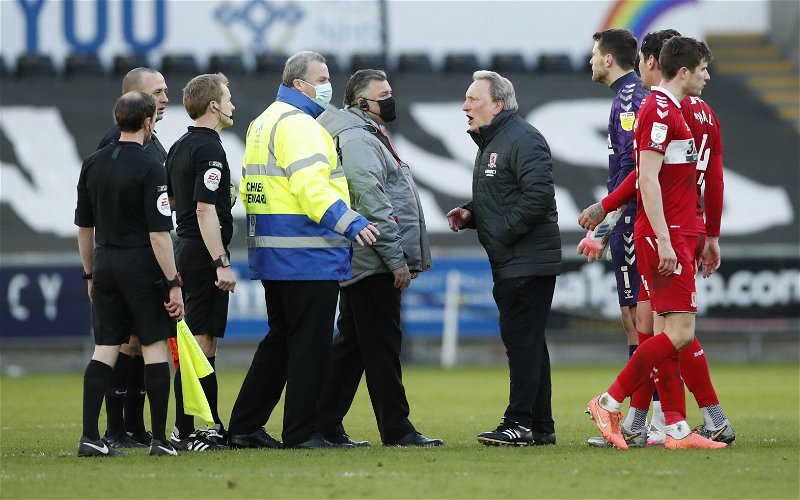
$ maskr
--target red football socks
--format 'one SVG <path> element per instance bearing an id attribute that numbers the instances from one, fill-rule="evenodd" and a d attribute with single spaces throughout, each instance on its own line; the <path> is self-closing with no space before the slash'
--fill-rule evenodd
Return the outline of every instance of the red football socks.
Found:
<path id="1" fill-rule="evenodd" d="M 659 365 L 672 354 L 678 353 L 668 336 L 662 333 L 657 335 L 639 346 L 607 392 L 615 399 L 621 402 L 627 397 L 633 394 L 637 387 L 648 379 L 654 367 Z"/>
<path id="2" fill-rule="evenodd" d="M 680 373 L 687 387 L 694 396 L 699 408 L 720 404 L 710 378 L 709 370 L 707 360 L 702 347 L 695 336 L 693 341 L 685 348 L 680 351 Z"/>

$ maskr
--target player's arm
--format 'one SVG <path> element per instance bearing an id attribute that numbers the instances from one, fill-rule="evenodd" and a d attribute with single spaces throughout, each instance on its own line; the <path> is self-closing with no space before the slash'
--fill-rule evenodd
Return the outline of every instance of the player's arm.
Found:
<path id="1" fill-rule="evenodd" d="M 222 241 L 220 225 L 218 215 L 214 204 L 196 201 L 196 213 L 201 234 L 206 247 L 213 261 L 223 256 L 228 256 Z M 216 266 L 217 281 L 215 281 L 215 285 L 223 291 L 234 291 L 236 284 L 236 275 L 230 266 Z"/>
<path id="2" fill-rule="evenodd" d="M 721 253 L 719 243 L 721 224 L 721 215 L 723 207 L 723 197 L 724 189 L 722 159 L 721 155 L 712 153 L 705 174 L 705 180 L 704 201 L 707 237 L 701 256 L 701 267 L 704 279 L 714 273 L 721 266 Z"/>
<path id="3" fill-rule="evenodd" d="M 83 270 L 84 274 L 91 275 L 93 271 L 94 235 L 94 227 L 78 227 L 78 241 L 80 257 L 82 262 Z M 93 281 L 90 277 L 87 281 L 87 293 L 90 300 L 93 300 Z"/>
<path id="4" fill-rule="evenodd" d="M 659 262 L 658 270 L 661 275 L 668 276 L 674 272 L 677 264 L 677 258 L 672 246 L 663 208 L 662 194 L 658 176 L 663 163 L 664 155 L 656 151 L 644 150 L 639 153 L 639 187 L 642 199 L 642 204 L 651 226 L 656 236 L 658 246 Z"/>
<path id="5" fill-rule="evenodd" d="M 624 206 L 628 201 L 635 197 L 636 173 L 631 171 L 616 188 L 599 202 L 592 205 L 583 210 L 579 216 L 578 220 L 578 224 L 585 229 L 592 230 L 605 219 L 608 213 L 621 208 L 624 210 Z"/>

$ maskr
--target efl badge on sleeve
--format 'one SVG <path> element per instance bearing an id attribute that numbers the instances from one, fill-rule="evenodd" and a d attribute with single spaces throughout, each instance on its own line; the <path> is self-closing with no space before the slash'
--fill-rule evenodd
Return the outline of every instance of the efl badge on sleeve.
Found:
<path id="1" fill-rule="evenodd" d="M 620 114 L 620 124 L 623 130 L 628 131 L 632 131 L 635 119 L 635 112 L 624 112 Z"/>
<path id="2" fill-rule="evenodd" d="M 657 122 L 654 122 L 652 126 L 651 133 L 651 139 L 654 143 L 659 144 L 663 144 L 667 137 L 668 125 Z"/>

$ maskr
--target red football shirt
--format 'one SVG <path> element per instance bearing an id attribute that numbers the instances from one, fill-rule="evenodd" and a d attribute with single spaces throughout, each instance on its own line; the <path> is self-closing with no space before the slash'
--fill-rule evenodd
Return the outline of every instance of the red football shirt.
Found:
<path id="1" fill-rule="evenodd" d="M 708 104 L 699 97 L 688 96 L 681 101 L 681 109 L 683 116 L 693 135 L 698 152 L 698 160 L 696 166 L 696 186 L 698 197 L 696 213 L 697 231 L 712 236 L 719 236 L 723 197 L 722 140 L 718 118 Z M 703 207 L 699 201 L 703 197 L 705 208 L 705 220 Z M 705 192 L 704 197 L 702 191 L 705 185 Z"/>
<path id="2" fill-rule="evenodd" d="M 695 164 L 697 160 L 697 153 L 693 136 L 681 112 L 681 105 L 670 92 L 663 88 L 654 85 L 651 95 L 643 102 L 636 119 L 634 135 L 635 141 L 635 163 L 637 175 L 637 201 L 639 208 L 634 227 L 634 233 L 637 238 L 655 235 L 645 211 L 638 182 L 641 151 L 655 151 L 664 155 L 661 169 L 658 176 L 661 192 L 664 215 L 670 234 L 690 236 L 697 234 L 696 212 L 697 198 Z"/>

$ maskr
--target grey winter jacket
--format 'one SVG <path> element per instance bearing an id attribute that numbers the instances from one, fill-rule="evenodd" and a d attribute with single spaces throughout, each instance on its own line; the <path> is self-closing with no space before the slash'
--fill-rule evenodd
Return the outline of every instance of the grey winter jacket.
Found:
<path id="1" fill-rule="evenodd" d="M 479 147 L 474 166 L 472 190 L 474 199 L 462 206 L 473 213 L 468 226 L 477 229 L 480 242 L 487 252 L 495 281 L 504 279 L 527 276 L 556 276 L 561 272 L 561 245 L 550 149 L 541 133 L 515 112 L 501 111 L 490 124 L 480 128 L 478 133 L 468 132 Z"/>
<path id="2" fill-rule="evenodd" d="M 329 105 L 318 118 L 318 122 L 331 134 L 340 152 L 340 158 L 348 183 L 352 208 L 372 222 L 377 222 L 380 233 L 375 244 L 371 246 L 354 246 L 352 262 L 352 280 L 341 282 L 341 286 L 348 286 L 371 275 L 390 272 L 407 264 L 411 272 L 422 272 L 431 268 L 431 258 L 427 232 L 420 199 L 408 165 L 398 161 L 376 136 L 377 130 L 376 124 L 362 111 L 356 108 L 338 109 Z"/>

